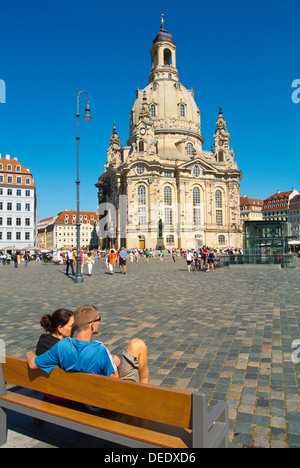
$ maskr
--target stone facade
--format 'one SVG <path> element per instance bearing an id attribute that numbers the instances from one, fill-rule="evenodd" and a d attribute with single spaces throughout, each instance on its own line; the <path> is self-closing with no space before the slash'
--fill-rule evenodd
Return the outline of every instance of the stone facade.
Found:
<path id="1" fill-rule="evenodd" d="M 150 51 L 152 66 L 148 84 L 143 90 L 137 89 L 135 102 L 130 115 L 130 135 L 126 146 L 120 146 L 120 139 L 114 124 L 107 155 L 105 170 L 98 180 L 99 212 L 100 218 L 99 229 L 100 247 L 155 248 L 194 248 L 204 244 L 211 247 L 242 246 L 242 232 L 240 222 L 240 191 L 239 182 L 242 176 L 234 159 L 234 151 L 229 147 L 230 137 L 220 106 L 214 137 L 214 144 L 209 152 L 203 149 L 204 138 L 201 133 L 200 111 L 194 99 L 194 90 L 188 90 L 180 83 L 176 63 L 176 46 L 171 35 L 165 29 L 162 21 L 161 29 L 154 40 Z"/>

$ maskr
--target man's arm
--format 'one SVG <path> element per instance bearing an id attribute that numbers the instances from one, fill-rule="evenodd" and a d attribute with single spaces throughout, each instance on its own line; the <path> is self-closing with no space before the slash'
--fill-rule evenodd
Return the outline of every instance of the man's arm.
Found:
<path id="1" fill-rule="evenodd" d="M 118 368 L 121 362 L 118 356 L 114 355 L 113 357 L 112 355 L 112 359 L 116 367 L 116 368 Z M 119 379 L 120 378 L 118 370 L 119 369 L 116 369 L 115 372 L 111 373 L 110 376 L 111 377 Z"/>
<path id="2" fill-rule="evenodd" d="M 30 369 L 37 369 L 39 368 L 35 365 L 34 361 L 36 357 L 36 355 L 31 351 L 29 351 L 26 355 L 28 365 Z"/>
<path id="3" fill-rule="evenodd" d="M 120 378 L 118 370 L 115 371 L 115 372 L 110 375 L 110 377 L 111 377 L 119 379 Z"/>
<path id="4" fill-rule="evenodd" d="M 63 340 L 61 340 L 46 352 L 38 356 L 37 356 L 31 351 L 26 354 L 28 364 L 31 369 L 41 369 L 50 374 L 54 367 L 59 366 L 59 354 L 58 349 Z"/>

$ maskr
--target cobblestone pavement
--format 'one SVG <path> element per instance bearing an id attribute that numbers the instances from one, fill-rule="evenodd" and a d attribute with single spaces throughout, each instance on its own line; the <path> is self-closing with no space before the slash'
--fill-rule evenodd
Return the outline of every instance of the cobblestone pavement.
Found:
<path id="1" fill-rule="evenodd" d="M 136 335 L 146 341 L 149 354 L 150 383 L 173 388 L 204 391 L 210 407 L 219 401 L 227 401 L 229 406 L 230 430 L 230 447 L 300 447 L 300 365 L 292 362 L 292 341 L 300 338 L 300 258 L 295 269 L 284 269 L 276 271 L 219 269 L 214 272 L 188 272 L 184 260 L 177 258 L 175 263 L 167 255 L 162 263 L 159 258 L 151 259 L 148 265 L 143 258 L 137 263 L 128 263 L 126 275 L 119 273 L 117 268 L 113 276 L 108 274 L 103 259 L 96 260 L 91 278 L 84 273 L 84 283 L 75 285 L 72 278 L 65 275 L 65 267 L 32 262 L 27 266 L 0 265 L 1 286 L 0 319 L 0 339 L 5 341 L 7 354 L 24 357 L 27 350 L 33 349 L 42 330 L 38 322 L 41 316 L 61 307 L 75 310 L 78 305 L 91 303 L 97 306 L 102 316 L 100 338 L 112 353 L 120 354 L 130 339 Z M 22 442 L 17 438 L 12 444 L 35 445 L 27 439 Z"/>

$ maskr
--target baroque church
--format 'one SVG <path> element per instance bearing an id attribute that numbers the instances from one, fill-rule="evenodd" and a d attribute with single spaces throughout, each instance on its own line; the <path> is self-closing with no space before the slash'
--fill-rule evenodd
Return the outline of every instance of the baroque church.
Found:
<path id="1" fill-rule="evenodd" d="M 176 45 L 171 34 L 164 28 L 164 22 L 162 17 L 161 28 L 154 39 L 150 50 L 152 66 L 148 85 L 143 89 L 137 89 L 136 98 L 130 114 L 130 134 L 126 145 L 120 145 L 120 138 L 114 123 L 107 155 L 107 161 L 104 172 L 99 178 L 97 183 L 99 204 L 99 229 L 100 247 L 155 249 L 173 248 L 194 249 L 203 245 L 221 249 L 227 246 L 242 247 L 242 231 L 240 221 L 240 190 L 239 181 L 243 178 L 234 158 L 234 151 L 229 147 L 230 136 L 220 107 L 214 136 L 214 144 L 209 151 L 203 149 L 204 138 L 201 133 L 200 111 L 194 99 L 194 91 L 186 89 L 179 80 L 179 75 L 176 64 Z"/>

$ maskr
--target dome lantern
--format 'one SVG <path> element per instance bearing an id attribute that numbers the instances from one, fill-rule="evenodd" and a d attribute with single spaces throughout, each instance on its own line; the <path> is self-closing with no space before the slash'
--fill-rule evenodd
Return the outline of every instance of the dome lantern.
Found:
<path id="1" fill-rule="evenodd" d="M 151 61 L 152 67 L 151 72 L 149 77 L 149 81 L 151 82 L 157 79 L 172 79 L 178 80 L 179 76 L 176 67 L 176 45 L 174 42 L 172 35 L 165 30 L 164 25 L 163 15 L 162 14 L 161 29 L 153 40 L 153 44 L 150 51 L 151 55 Z"/>

